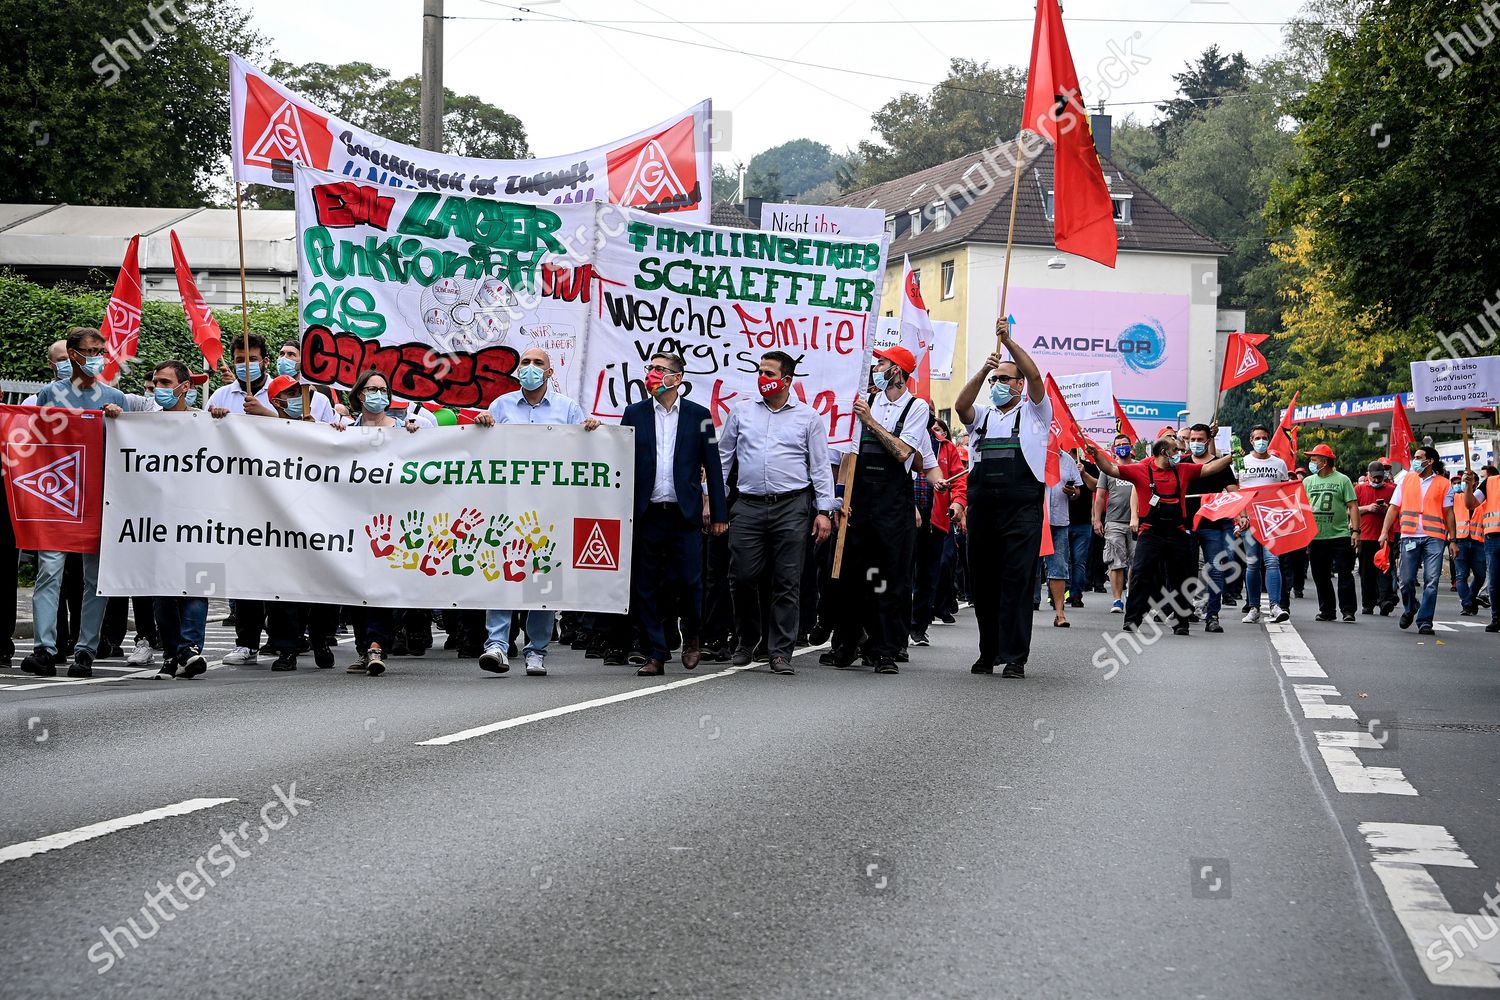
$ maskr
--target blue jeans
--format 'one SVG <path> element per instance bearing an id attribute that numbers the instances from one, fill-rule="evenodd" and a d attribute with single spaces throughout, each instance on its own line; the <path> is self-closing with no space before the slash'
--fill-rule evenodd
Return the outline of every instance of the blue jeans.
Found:
<path id="1" fill-rule="evenodd" d="M 1222 556 L 1228 547 L 1228 527 L 1221 525 L 1205 524 L 1193 530 L 1193 534 L 1201 555 L 1209 585 L 1204 618 L 1219 617 L 1225 584 L 1225 575 L 1220 567 L 1223 563 Z"/>
<path id="2" fill-rule="evenodd" d="M 154 599 L 158 631 L 165 663 L 173 663 L 180 653 L 191 647 L 201 652 L 204 644 L 208 603 L 204 597 L 158 597 Z"/>
<path id="3" fill-rule="evenodd" d="M 1444 540 L 1426 536 L 1413 538 L 1403 537 L 1399 539 L 1401 574 L 1400 590 L 1404 611 L 1409 614 L 1414 614 L 1419 625 L 1432 623 L 1435 610 L 1436 597 L 1446 546 Z M 1416 597 L 1415 588 L 1419 564 L 1424 575 L 1423 589 L 1419 604 Z"/>
<path id="4" fill-rule="evenodd" d="M 1269 604 L 1281 606 L 1283 594 L 1283 582 L 1279 557 L 1268 549 L 1247 530 L 1241 536 L 1247 570 L 1246 599 L 1250 607 L 1258 607 L 1263 588 Z"/>
<path id="5" fill-rule="evenodd" d="M 65 564 L 68 553 L 53 551 L 39 551 L 38 555 L 38 571 L 33 596 L 33 609 L 35 648 L 40 651 L 44 649 L 55 656 L 58 649 L 56 633 L 57 613 Z M 99 565 L 99 553 L 83 553 L 82 558 L 83 575 L 80 623 L 75 652 L 86 652 L 92 656 L 97 652 L 107 599 L 96 594 Z"/>
<path id="6" fill-rule="evenodd" d="M 1477 594 L 1484 581 L 1486 561 L 1484 543 L 1470 538 L 1458 540 L 1458 554 L 1456 560 L 1456 579 L 1461 605 L 1466 609 L 1475 607 Z"/>
<path id="7" fill-rule="evenodd" d="M 1484 548 L 1491 605 L 1491 620 L 1500 623 L 1500 533 L 1492 533 L 1485 536 Z"/>
<path id="8" fill-rule="evenodd" d="M 1067 531 L 1069 550 L 1069 563 L 1068 590 L 1073 598 L 1081 600 L 1083 594 L 1087 589 L 1088 565 L 1093 536 L 1092 524 L 1087 522 L 1082 524 L 1071 524 Z"/>
<path id="9" fill-rule="evenodd" d="M 525 624 L 526 642 L 524 653 L 534 652 L 544 656 L 551 639 L 556 612 L 552 610 L 533 610 L 525 613 Z M 486 626 L 488 634 L 486 646 L 507 649 L 509 645 L 512 611 L 491 610 L 486 612 Z"/>

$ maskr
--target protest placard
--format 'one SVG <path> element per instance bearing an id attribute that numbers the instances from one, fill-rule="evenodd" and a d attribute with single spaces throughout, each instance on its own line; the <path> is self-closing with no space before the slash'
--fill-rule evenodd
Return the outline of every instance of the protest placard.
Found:
<path id="1" fill-rule="evenodd" d="M 1412 391 L 1409 404 L 1418 412 L 1434 410 L 1484 408 L 1500 406 L 1500 356 L 1486 356 L 1411 363 Z"/>
<path id="2" fill-rule="evenodd" d="M 813 236 L 825 235 L 852 238 L 878 239 L 885 231 L 885 213 L 877 209 L 774 203 L 766 203 L 761 206 L 760 226 L 763 231 Z"/>

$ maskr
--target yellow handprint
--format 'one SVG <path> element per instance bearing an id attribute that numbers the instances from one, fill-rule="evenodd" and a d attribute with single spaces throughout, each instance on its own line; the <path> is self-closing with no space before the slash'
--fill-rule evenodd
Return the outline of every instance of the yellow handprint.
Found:
<path id="1" fill-rule="evenodd" d="M 446 511 L 433 514 L 428 530 L 433 539 L 452 538 L 452 533 L 450 526 L 450 516 Z"/>
<path id="2" fill-rule="evenodd" d="M 496 554 L 493 550 L 487 550 L 479 557 L 479 566 L 486 580 L 493 583 L 500 575 Z"/>
<path id="3" fill-rule="evenodd" d="M 545 548 L 549 543 L 548 533 L 555 531 L 555 525 L 550 524 L 543 530 L 538 513 L 534 511 L 528 511 L 520 517 L 516 526 L 516 533 L 534 550 Z"/>

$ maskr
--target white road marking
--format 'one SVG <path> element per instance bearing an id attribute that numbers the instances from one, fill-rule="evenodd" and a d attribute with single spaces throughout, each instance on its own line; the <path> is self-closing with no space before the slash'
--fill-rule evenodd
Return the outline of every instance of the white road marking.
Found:
<path id="1" fill-rule="evenodd" d="M 1373 855 L 1372 868 L 1380 882 L 1427 978 L 1435 985 L 1500 989 L 1500 921 L 1489 914 L 1457 914 L 1432 876 L 1426 871 L 1426 865 L 1469 868 L 1477 867 L 1443 826 L 1391 823 L 1363 823 L 1359 827 Z"/>
<path id="2" fill-rule="evenodd" d="M 1406 779 L 1399 767 L 1368 767 L 1362 764 L 1354 750 L 1384 750 L 1384 744 L 1366 731 L 1317 731 L 1315 735 L 1319 750 L 1336 788 L 1341 792 L 1359 794 L 1386 794 L 1415 796 L 1419 793 Z"/>
<path id="3" fill-rule="evenodd" d="M 1293 627 L 1287 623 L 1268 623 L 1265 627 L 1279 656 L 1282 671 L 1288 678 L 1326 678 L 1327 675 L 1318 663 L 1312 652 Z"/>
<path id="4" fill-rule="evenodd" d="M 231 798 L 196 798 L 116 819 L 108 820 L 34 840 L 0 848 L 0 864 L 63 848 L 115 832 L 163 819 L 195 812 L 238 800 Z"/>
<path id="5" fill-rule="evenodd" d="M 158 666 L 141 669 L 131 668 L 131 672 L 115 676 L 84 679 L 68 679 L 50 680 L 20 685 L 12 685 L 7 689 L 18 692 L 65 686 L 89 685 L 116 682 L 142 676 L 152 676 L 159 672 Z"/>
<path id="6" fill-rule="evenodd" d="M 1313 684 L 1293 684 L 1293 691 L 1303 711 L 1304 718 L 1313 719 L 1344 719 L 1357 721 L 1357 716 L 1353 708 L 1347 705 L 1337 704 L 1330 705 L 1325 702 L 1325 698 L 1342 698 L 1341 693 L 1333 685 Z"/>

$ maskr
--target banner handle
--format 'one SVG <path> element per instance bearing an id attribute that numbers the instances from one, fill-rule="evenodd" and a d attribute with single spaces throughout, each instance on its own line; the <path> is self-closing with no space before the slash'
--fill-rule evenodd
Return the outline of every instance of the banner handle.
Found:
<path id="1" fill-rule="evenodd" d="M 1460 409 L 1461 437 L 1464 454 L 1465 474 L 1472 472 L 1471 455 L 1471 450 L 1469 439 L 1467 417 L 1467 409 Z"/>
<path id="2" fill-rule="evenodd" d="M 839 482 L 844 486 L 843 503 L 845 514 L 840 521 L 831 576 L 832 580 L 840 578 L 848 525 L 852 511 L 851 503 L 854 481 L 855 466 L 857 461 L 857 452 L 851 452 L 841 458 L 839 472 Z M 858 447 L 857 437 L 854 446 Z"/>

